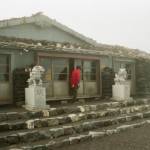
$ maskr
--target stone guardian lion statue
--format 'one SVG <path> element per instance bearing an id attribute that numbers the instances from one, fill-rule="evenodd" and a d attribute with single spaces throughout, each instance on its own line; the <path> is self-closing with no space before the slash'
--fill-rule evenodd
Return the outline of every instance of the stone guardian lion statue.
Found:
<path id="1" fill-rule="evenodd" d="M 41 66 L 36 65 L 36 66 L 33 67 L 30 73 L 30 78 L 27 80 L 29 87 L 32 86 L 42 86 L 43 83 L 41 78 L 43 74 L 45 71 L 45 69 Z"/>
<path id="2" fill-rule="evenodd" d="M 127 79 L 127 72 L 125 68 L 120 68 L 118 73 L 116 74 L 115 75 L 115 80 L 114 78 L 115 84 L 121 84 L 125 83 L 125 82 Z"/>

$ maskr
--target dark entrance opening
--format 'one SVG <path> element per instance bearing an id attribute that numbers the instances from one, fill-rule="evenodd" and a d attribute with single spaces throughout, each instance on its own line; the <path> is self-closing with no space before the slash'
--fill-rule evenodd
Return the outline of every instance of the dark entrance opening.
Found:
<path id="1" fill-rule="evenodd" d="M 69 95 L 71 96 L 72 95 L 72 91 L 70 82 L 71 74 L 74 68 L 74 61 L 75 63 L 74 59 L 70 58 L 72 59 L 69 59 Z"/>

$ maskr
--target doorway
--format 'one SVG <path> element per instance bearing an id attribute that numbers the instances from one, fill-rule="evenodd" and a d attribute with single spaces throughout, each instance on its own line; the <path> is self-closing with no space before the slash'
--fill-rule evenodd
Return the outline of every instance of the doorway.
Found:
<path id="1" fill-rule="evenodd" d="M 0 104 L 7 104 L 11 103 L 11 95 L 10 80 L 11 80 L 10 77 L 10 55 L 6 54 L 0 54 Z"/>
<path id="2" fill-rule="evenodd" d="M 78 96 L 89 96 L 98 95 L 100 90 L 99 91 L 100 80 L 99 65 L 99 61 L 94 60 L 90 60 L 74 59 L 70 59 L 69 61 L 69 65 L 70 75 L 74 67 L 79 66 L 81 69 L 81 74 L 79 87 L 78 92 Z M 71 94 L 71 89 L 70 91 L 70 96 Z"/>
<path id="3" fill-rule="evenodd" d="M 83 61 L 80 59 L 75 59 L 71 58 L 69 61 L 69 68 L 70 76 L 72 72 L 75 67 L 79 66 L 81 70 L 79 71 L 81 71 L 80 76 L 80 81 L 78 91 L 78 96 L 83 96 L 84 94 L 83 78 Z M 69 81 L 70 90 L 69 91 L 70 95 L 72 95 L 71 85 Z"/>

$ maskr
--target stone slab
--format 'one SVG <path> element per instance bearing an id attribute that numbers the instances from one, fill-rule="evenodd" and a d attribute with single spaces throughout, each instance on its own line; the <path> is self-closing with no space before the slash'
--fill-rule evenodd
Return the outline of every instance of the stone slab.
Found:
<path id="1" fill-rule="evenodd" d="M 115 100 L 119 101 L 126 100 L 132 100 L 132 98 L 130 96 L 130 85 L 128 84 L 115 84 L 114 86 L 113 84 L 112 91 L 113 96 L 112 99 Z"/>
<path id="2" fill-rule="evenodd" d="M 46 105 L 46 94 L 45 90 L 46 91 L 44 87 L 41 87 L 37 86 L 35 87 L 31 87 L 25 88 L 25 105 L 24 107 L 28 110 L 32 110 L 30 111 L 35 110 L 39 110 L 48 109 L 49 107 L 49 105 Z"/>

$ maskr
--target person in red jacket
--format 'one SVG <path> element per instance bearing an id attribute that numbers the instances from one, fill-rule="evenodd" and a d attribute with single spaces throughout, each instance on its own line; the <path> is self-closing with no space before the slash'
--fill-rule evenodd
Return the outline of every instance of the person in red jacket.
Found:
<path id="1" fill-rule="evenodd" d="M 77 97 L 77 91 L 79 87 L 80 79 L 80 74 L 81 70 L 80 72 L 80 66 L 78 66 L 72 71 L 71 76 L 71 85 L 73 97 L 73 101 L 75 101 Z"/>

